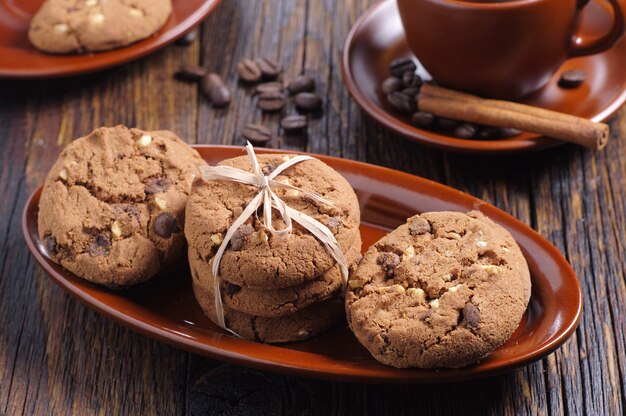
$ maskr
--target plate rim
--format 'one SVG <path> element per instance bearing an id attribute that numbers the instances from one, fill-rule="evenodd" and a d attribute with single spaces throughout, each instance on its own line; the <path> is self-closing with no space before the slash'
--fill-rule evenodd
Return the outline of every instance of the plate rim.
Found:
<path id="1" fill-rule="evenodd" d="M 505 154 L 543 150 L 566 144 L 566 142 L 532 133 L 523 133 L 527 138 L 500 140 L 484 140 L 462 139 L 436 133 L 413 126 L 398 118 L 373 103 L 358 86 L 352 74 L 350 59 L 355 42 L 356 35 L 374 14 L 384 7 L 391 7 L 395 6 L 395 0 L 378 0 L 363 13 L 356 21 L 350 30 L 344 43 L 340 63 L 342 79 L 350 95 L 365 112 L 382 126 L 410 141 L 438 149 L 460 153 L 476 153 L 488 155 Z M 590 119 L 595 122 L 605 121 L 617 113 L 626 100 L 626 88 L 623 88 L 619 96 L 595 116 Z"/>
<path id="2" fill-rule="evenodd" d="M 289 153 L 309 154 L 332 163 L 355 167 L 357 171 L 378 170 L 384 173 L 398 175 L 408 180 L 420 182 L 432 187 L 441 187 L 445 193 L 454 193 L 474 201 L 476 210 L 485 207 L 491 212 L 488 216 L 498 222 L 491 214 L 505 218 L 517 228 L 521 228 L 536 242 L 540 243 L 546 252 L 566 268 L 568 277 L 566 283 L 574 283 L 576 309 L 573 319 L 559 332 L 550 336 L 541 348 L 529 351 L 513 360 L 507 360 L 501 365 L 475 372 L 476 367 L 469 367 L 468 371 L 460 370 L 427 370 L 411 369 L 403 370 L 387 367 L 385 374 L 394 373 L 394 377 L 380 375 L 376 373 L 369 374 L 341 372 L 338 366 L 330 370 L 321 370 L 313 366 L 304 367 L 288 363 L 285 358 L 280 362 L 263 357 L 252 356 L 228 349 L 220 348 L 218 344 L 236 342 L 244 346 L 253 344 L 255 348 L 282 348 L 288 356 L 293 353 L 303 358 L 307 355 L 321 356 L 313 352 L 297 350 L 238 339 L 225 334 L 215 334 L 220 338 L 213 346 L 145 322 L 137 317 L 127 315 L 73 285 L 71 281 L 58 274 L 48 260 L 37 247 L 37 240 L 31 239 L 31 228 L 37 229 L 37 224 L 29 223 L 28 218 L 32 209 L 38 209 L 32 202 L 39 199 L 43 185 L 38 186 L 29 196 L 23 209 L 21 221 L 22 233 L 29 250 L 46 275 L 65 291 L 84 305 L 121 325 L 148 337 L 178 348 L 218 360 L 271 372 L 320 379 L 371 384 L 437 384 L 478 379 L 506 373 L 525 366 L 547 356 L 565 343 L 578 327 L 582 314 L 584 300 L 580 283 L 576 274 L 565 258 L 557 248 L 533 229 L 516 218 L 500 209 L 469 194 L 429 179 L 401 171 L 363 162 L 312 153 L 289 151 Z M 224 151 L 242 150 L 242 146 L 214 145 L 192 145 L 193 148 L 217 149 Z M 426 380 L 422 377 L 409 377 L 416 371 L 425 371 L 438 374 L 433 380 Z M 285 149 L 257 149 L 257 153 L 284 153 Z"/>
<path id="3" fill-rule="evenodd" d="M 222 0 L 203 0 L 198 8 L 183 20 L 171 28 L 161 33 L 162 28 L 155 34 L 126 46 L 120 48 L 83 55 L 69 54 L 72 58 L 82 57 L 81 63 L 72 67 L 56 67 L 42 66 L 26 69 L 13 69 L 0 66 L 0 79 L 15 80 L 29 80 L 52 79 L 92 73 L 122 65 L 149 55 L 169 45 L 187 33 L 215 10 Z M 100 59 L 94 61 L 89 58 L 97 55 Z M 65 55 L 49 55 L 59 58 Z M 111 54 L 108 60 L 106 54 Z M 173 7 L 172 13 L 176 12 Z M 175 1 L 172 6 L 175 7 Z"/>

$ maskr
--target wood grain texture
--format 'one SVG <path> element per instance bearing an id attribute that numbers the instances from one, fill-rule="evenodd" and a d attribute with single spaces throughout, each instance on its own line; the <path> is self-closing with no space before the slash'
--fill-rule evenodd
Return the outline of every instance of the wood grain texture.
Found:
<path id="1" fill-rule="evenodd" d="M 443 153 L 408 142 L 378 126 L 350 98 L 340 79 L 339 58 L 348 30 L 373 1 L 363 0 L 225 0 L 201 26 L 201 35 L 191 46 L 171 46 L 142 60 L 101 73 L 54 81 L 26 82 L 0 81 L 0 193 L 4 198 L 0 208 L 0 352 L 0 415 L 39 414 L 192 414 L 455 414 L 534 415 L 623 414 L 626 406 L 626 225 L 626 115 L 623 110 L 611 121 L 612 139 L 605 151 L 595 154 L 570 145 L 538 153 L 494 158 Z M 536 229 L 565 254 L 581 280 L 586 301 L 581 325 L 572 339 L 548 358 L 510 374 L 473 382 L 426 386 L 375 386 L 317 381 L 264 373 L 223 364 L 160 344 L 121 327 L 85 308 L 56 287 L 33 263 L 21 238 L 20 215 L 28 194 L 41 182 L 63 145 L 99 126 L 122 123 L 148 129 L 171 129 L 191 143 L 241 144 L 240 129 L 248 122 L 263 122 L 276 134 L 272 146 L 340 156 L 395 168 L 451 185 L 498 206 Z M 322 113 L 311 115 L 308 134 L 284 136 L 278 127 L 281 116 L 296 112 L 291 103 L 279 114 L 263 114 L 257 107 L 252 88 L 239 84 L 233 68 L 241 58 L 265 56 L 281 60 L 287 79 L 303 72 L 312 76 L 324 101 Z M 182 63 L 200 64 L 221 75 L 233 89 L 233 102 L 228 109 L 213 109 L 196 85 L 175 80 L 172 76 Z"/>

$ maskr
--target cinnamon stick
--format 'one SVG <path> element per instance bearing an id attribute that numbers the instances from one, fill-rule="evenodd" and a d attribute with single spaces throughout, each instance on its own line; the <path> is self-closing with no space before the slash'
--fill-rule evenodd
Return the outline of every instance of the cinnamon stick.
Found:
<path id="1" fill-rule="evenodd" d="M 424 83 L 418 97 L 418 107 L 421 111 L 430 112 L 436 115 L 476 123 L 500 127 L 513 128 L 556 138 L 566 141 L 576 143 L 595 150 L 605 147 L 609 138 L 609 126 L 603 123 L 596 123 L 587 119 L 540 108 L 507 101 L 488 99 Z"/>

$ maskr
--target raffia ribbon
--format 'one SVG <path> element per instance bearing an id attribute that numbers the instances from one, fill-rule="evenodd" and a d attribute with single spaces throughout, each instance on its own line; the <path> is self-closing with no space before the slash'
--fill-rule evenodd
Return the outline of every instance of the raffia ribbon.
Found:
<path id="1" fill-rule="evenodd" d="M 319 240 L 333 257 L 339 266 L 342 278 L 345 286 L 348 279 L 348 268 L 346 259 L 338 243 L 333 234 L 324 224 L 305 214 L 290 207 L 274 193 L 273 189 L 290 189 L 298 191 L 316 201 L 331 206 L 331 203 L 318 194 L 306 191 L 291 185 L 274 180 L 280 173 L 297 164 L 314 158 L 302 155 L 294 156 L 280 165 L 268 175 L 264 175 L 257 158 L 252 145 L 248 142 L 245 148 L 250 158 L 253 169 L 252 173 L 236 168 L 228 166 L 207 166 L 199 168 L 204 180 L 231 181 L 253 186 L 259 189 L 259 193 L 252 199 L 240 215 L 228 229 L 222 242 L 212 260 L 212 273 L 214 277 L 214 287 L 215 305 L 218 325 L 235 336 L 240 336 L 226 326 L 219 279 L 219 266 L 223 255 L 235 232 L 241 226 L 263 205 L 262 225 L 273 235 L 282 236 L 290 234 L 293 228 L 292 220 L 301 225 Z M 278 211 L 285 225 L 283 229 L 277 230 L 272 223 L 272 212 L 273 208 Z"/>

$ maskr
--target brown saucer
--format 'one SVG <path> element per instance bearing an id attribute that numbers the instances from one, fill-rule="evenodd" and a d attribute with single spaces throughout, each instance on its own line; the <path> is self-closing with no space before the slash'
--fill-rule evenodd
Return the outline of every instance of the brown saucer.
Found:
<path id="1" fill-rule="evenodd" d="M 172 14 L 164 26 L 153 36 L 123 48 L 93 54 L 73 55 L 53 55 L 40 52 L 31 45 L 27 35 L 30 21 L 44 0 L 0 0 L 0 77 L 28 79 L 61 77 L 91 72 L 122 64 L 149 54 L 171 43 L 183 35 L 212 12 L 222 0 L 174 0 Z"/>
<path id="2" fill-rule="evenodd" d="M 439 383 L 479 378 L 507 372 L 545 357 L 567 340 L 577 327 L 582 311 L 582 295 L 579 283 L 571 267 L 555 247 L 524 224 L 500 210 L 473 197 L 437 183 L 401 172 L 354 161 L 315 155 L 344 175 L 355 189 L 361 203 L 363 248 L 367 248 L 389 230 L 405 222 L 406 218 L 419 212 L 441 210 L 467 211 L 478 209 L 510 231 L 521 246 L 530 268 L 533 287 L 530 303 L 519 327 L 508 342 L 479 364 L 458 370 L 401 370 L 384 366 L 373 359 L 344 325 L 308 341 L 278 346 L 267 345 L 234 338 L 218 328 L 205 317 L 194 299 L 188 268 L 184 265 L 163 272 L 153 280 L 124 291 L 114 291 L 88 283 L 49 260 L 37 233 L 37 211 L 41 188 L 30 197 L 23 212 L 22 225 L 26 242 L 35 259 L 57 284 L 91 308 L 125 326 L 163 342 L 209 357 L 269 371 L 334 380 L 379 383 Z M 241 147 L 219 146 L 195 146 L 211 165 L 224 159 L 241 155 Z"/>
<path id="3" fill-rule="evenodd" d="M 347 37 L 343 51 L 342 66 L 343 79 L 350 93 L 360 106 L 372 117 L 391 130 L 413 141 L 446 150 L 480 153 L 507 153 L 552 147 L 563 142 L 533 134 L 525 133 L 513 138 L 497 140 L 460 139 L 415 127 L 410 124 L 409 119 L 395 113 L 388 105 L 379 85 L 388 75 L 388 65 L 393 59 L 413 57 L 406 40 L 395 0 L 382 0 L 374 5 L 359 18 Z M 568 60 L 557 72 L 546 87 L 519 102 L 588 118 L 597 121 L 604 121 L 617 111 L 626 99 L 626 35 L 609 50 L 599 54 Z M 598 2 L 593 2 L 586 7 L 582 24 L 584 33 L 600 36 L 610 25 L 611 14 Z M 583 69 L 587 74 L 587 79 L 583 85 L 574 89 L 561 89 L 556 84 L 562 72 L 570 69 Z"/>

